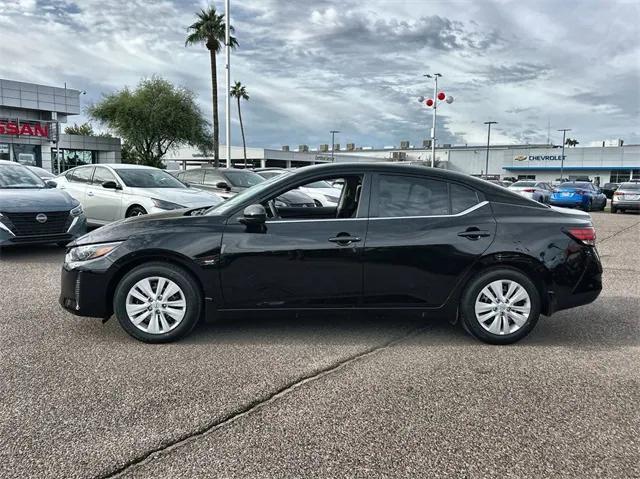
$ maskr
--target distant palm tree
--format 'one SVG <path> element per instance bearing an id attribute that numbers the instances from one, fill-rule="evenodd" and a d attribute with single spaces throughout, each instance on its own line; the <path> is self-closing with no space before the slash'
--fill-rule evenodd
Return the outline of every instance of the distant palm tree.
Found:
<path id="1" fill-rule="evenodd" d="M 241 99 L 249 100 L 249 96 L 245 86 L 240 83 L 242 82 L 235 82 L 235 83 L 231 90 L 231 95 L 237 99 L 238 111 L 239 118 L 241 129 L 243 145 L 244 155 L 244 165 L 246 169 L 247 163 L 247 157 L 245 137 L 242 118 L 241 113 Z"/>
<path id="2" fill-rule="evenodd" d="M 567 138 L 565 142 L 565 145 L 570 147 L 575 146 L 579 144 L 579 141 L 575 139 Z"/>
<path id="3" fill-rule="evenodd" d="M 225 44 L 225 29 L 224 14 L 217 14 L 214 6 L 210 6 L 206 11 L 203 9 L 196 14 L 197 21 L 187 28 L 189 33 L 185 42 L 185 46 L 197 44 L 204 44 L 209 51 L 210 55 L 212 86 L 213 112 L 213 142 L 214 164 L 216 168 L 219 166 L 219 126 L 218 103 L 216 62 L 216 56 Z M 230 38 L 230 47 L 235 48 L 238 44 L 236 38 L 232 36 Z M 233 27 L 230 27 L 230 31 L 233 32 Z"/>

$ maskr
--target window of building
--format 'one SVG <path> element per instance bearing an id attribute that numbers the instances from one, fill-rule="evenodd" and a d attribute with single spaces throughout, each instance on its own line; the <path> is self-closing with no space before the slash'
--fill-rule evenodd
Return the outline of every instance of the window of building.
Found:
<path id="1" fill-rule="evenodd" d="M 0 143 L 0 160 L 4 160 L 9 161 L 10 159 L 9 144 L 7 143 Z"/>
<path id="2" fill-rule="evenodd" d="M 448 186 L 446 182 L 418 177 L 394 175 L 379 175 L 376 186 L 374 203 L 377 207 L 377 217 L 395 217 L 418 216 L 447 215 L 450 211 Z"/>
<path id="3" fill-rule="evenodd" d="M 479 203 L 478 197 L 476 192 L 466 187 L 453 183 L 450 184 L 451 206 L 451 210 L 452 214 L 460 213 Z"/>
<path id="4" fill-rule="evenodd" d="M 633 178 L 634 179 L 640 179 L 640 170 L 634 170 L 628 169 L 630 170 L 619 170 L 611 171 L 610 176 L 610 182 L 615 183 L 619 183 L 626 182 Z"/>
<path id="5" fill-rule="evenodd" d="M 63 172 L 69 169 L 84 165 L 97 163 L 97 152 L 90 150 L 64 149 L 60 149 L 60 167 L 58 170 L 58 164 L 55 147 L 51 151 L 52 171 L 57 174 L 59 172 Z"/>
<path id="6" fill-rule="evenodd" d="M 517 179 L 518 181 L 523 180 L 534 180 L 536 179 L 536 175 L 528 174 L 520 174 L 522 175 L 518 175 Z"/>

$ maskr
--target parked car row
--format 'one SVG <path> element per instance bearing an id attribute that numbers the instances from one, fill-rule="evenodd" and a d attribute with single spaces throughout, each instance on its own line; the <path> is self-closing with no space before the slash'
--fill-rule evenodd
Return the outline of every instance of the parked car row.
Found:
<path id="1" fill-rule="evenodd" d="M 607 197 L 604 192 L 591 182 L 585 181 L 568 181 L 560 183 L 558 186 L 553 186 L 547 182 L 523 180 L 512 184 L 509 189 L 523 196 L 538 202 L 555 206 L 574 208 L 579 208 L 585 211 L 604 210 L 607 204 Z"/>

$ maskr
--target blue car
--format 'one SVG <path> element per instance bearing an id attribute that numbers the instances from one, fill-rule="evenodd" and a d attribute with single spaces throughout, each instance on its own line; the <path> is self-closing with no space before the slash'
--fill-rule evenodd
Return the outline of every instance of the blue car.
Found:
<path id="1" fill-rule="evenodd" d="M 550 204 L 556 206 L 564 207 L 579 208 L 588 211 L 598 210 L 603 211 L 607 203 L 607 197 L 598 187 L 589 182 L 565 182 L 555 189 L 550 198 Z"/>
<path id="2" fill-rule="evenodd" d="M 87 230 L 86 219 L 80 204 L 68 194 L 55 188 L 56 184 L 52 181 L 45 182 L 25 166 L 13 162 L 0 160 L 0 247 L 19 244 L 55 243 L 61 246 L 85 234 Z"/>

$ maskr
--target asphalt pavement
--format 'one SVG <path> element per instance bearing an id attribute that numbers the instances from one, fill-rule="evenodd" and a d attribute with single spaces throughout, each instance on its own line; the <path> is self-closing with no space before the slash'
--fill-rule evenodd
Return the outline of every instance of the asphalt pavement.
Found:
<path id="1" fill-rule="evenodd" d="M 593 214 L 604 269 L 604 291 L 595 303 L 542 319 L 529 337 L 515 345 L 504 347 L 485 346 L 443 320 L 427 320 L 411 315 L 323 315 L 236 319 L 199 326 L 188 339 L 170 345 L 146 345 L 129 338 L 114 319 L 106 323 L 65 313 L 57 304 L 62 249 L 53 247 L 19 248 L 0 252 L 0 360 L 0 477 L 75 478 L 296 477 L 640 477 L 640 215 Z"/>

